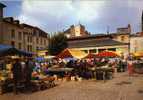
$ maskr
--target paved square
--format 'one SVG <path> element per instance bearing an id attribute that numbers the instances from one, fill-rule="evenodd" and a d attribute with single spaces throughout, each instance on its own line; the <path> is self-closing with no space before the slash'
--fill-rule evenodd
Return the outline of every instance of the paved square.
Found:
<path id="1" fill-rule="evenodd" d="M 143 75 L 136 75 L 130 78 L 128 77 L 127 73 L 118 73 L 120 74 L 116 74 L 114 79 L 106 81 L 105 83 L 102 81 L 90 80 L 86 80 L 79 82 L 69 81 L 71 82 L 61 82 L 57 87 L 50 89 L 48 89 L 44 91 L 40 91 L 35 93 L 29 94 L 23 94 L 21 93 L 17 95 L 12 94 L 14 93 L 9 93 L 2 95 L 0 95 L 0 100 L 10 100 L 8 99 L 15 100 L 143 100 Z"/>

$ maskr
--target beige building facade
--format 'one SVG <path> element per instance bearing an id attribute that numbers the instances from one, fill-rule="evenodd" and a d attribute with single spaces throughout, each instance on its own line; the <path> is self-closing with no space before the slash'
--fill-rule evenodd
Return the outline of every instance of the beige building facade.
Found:
<path id="1" fill-rule="evenodd" d="M 129 43 L 126 43 L 114 40 L 108 35 L 109 36 L 103 35 L 94 35 L 93 37 L 93 35 L 89 37 L 82 37 L 72 38 L 68 39 L 68 44 L 69 48 L 74 49 L 76 49 L 84 51 L 87 53 L 94 53 L 96 54 L 103 51 L 113 51 L 118 53 L 119 54 L 127 55 L 129 52 Z"/>
<path id="2" fill-rule="evenodd" d="M 87 36 L 91 35 L 90 34 L 87 30 L 86 32 L 85 26 L 80 24 L 76 25 L 71 25 L 69 29 L 68 27 L 68 29 L 64 31 L 65 35 L 69 38 L 74 37 Z"/>
<path id="3" fill-rule="evenodd" d="M 119 54 L 128 55 L 129 53 L 130 45 L 129 47 L 130 43 L 130 37 L 131 27 L 129 24 L 128 27 L 118 28 L 117 27 L 117 32 L 115 33 L 102 34 L 86 35 L 86 36 L 81 34 L 80 36 L 76 36 L 68 38 L 68 42 L 69 48 L 76 49 L 84 51 L 88 53 L 98 53 L 106 50 L 111 51 L 115 51 L 119 53 Z M 81 26 L 83 26 L 82 24 Z"/>
<path id="4" fill-rule="evenodd" d="M 135 35 L 136 36 L 131 36 L 130 41 L 130 52 L 132 53 L 143 52 L 143 36 L 139 36 Z"/>
<path id="5" fill-rule="evenodd" d="M 3 15 L 0 15 L 1 16 L 0 27 L 0 44 L 12 45 L 13 46 L 21 50 L 27 51 L 30 52 L 37 52 L 38 49 L 42 49 L 47 48 L 48 44 L 48 34 L 39 28 L 37 27 L 26 24 L 20 24 L 19 20 L 14 20 L 14 18 L 12 17 L 3 17 Z M 4 7 L 1 3 L 0 8 L 1 10 L 0 11 L 2 11 L 0 14 L 2 14 L 3 10 Z"/>
<path id="6" fill-rule="evenodd" d="M 130 43 L 130 33 L 118 33 L 114 34 L 111 34 L 113 40 L 125 43 Z"/>

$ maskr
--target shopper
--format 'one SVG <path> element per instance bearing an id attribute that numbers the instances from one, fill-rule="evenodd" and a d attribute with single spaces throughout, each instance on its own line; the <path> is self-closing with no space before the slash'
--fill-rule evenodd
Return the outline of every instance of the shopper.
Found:
<path id="1" fill-rule="evenodd" d="M 25 72 L 26 76 L 26 86 L 29 90 L 31 87 L 31 83 L 32 73 L 34 66 L 34 61 L 33 63 L 32 58 L 29 58 L 26 62 L 26 68 L 25 66 L 26 74 Z"/>
<path id="2" fill-rule="evenodd" d="M 12 70 L 13 76 L 14 85 L 13 90 L 16 95 L 18 91 L 17 90 L 18 84 L 21 80 L 22 76 L 22 69 L 21 65 L 19 61 L 19 59 L 15 59 Z"/>

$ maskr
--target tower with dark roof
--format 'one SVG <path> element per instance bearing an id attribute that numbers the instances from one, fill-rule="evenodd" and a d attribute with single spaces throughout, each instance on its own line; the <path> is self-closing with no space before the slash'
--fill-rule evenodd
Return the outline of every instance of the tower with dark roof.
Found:
<path id="1" fill-rule="evenodd" d="M 3 18 L 3 8 L 7 6 L 1 3 L 0 4 L 0 18 Z"/>
<path id="2" fill-rule="evenodd" d="M 2 42 L 3 38 L 3 30 L 2 25 L 3 13 L 3 8 L 6 7 L 4 4 L 0 3 L 0 44 Z"/>

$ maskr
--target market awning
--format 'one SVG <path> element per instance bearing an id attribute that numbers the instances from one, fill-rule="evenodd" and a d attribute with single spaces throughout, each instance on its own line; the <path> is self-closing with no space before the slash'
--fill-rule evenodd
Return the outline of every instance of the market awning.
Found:
<path id="1" fill-rule="evenodd" d="M 139 57 L 143 57 L 143 51 L 141 52 L 142 51 L 138 52 L 137 52 L 133 54 L 134 56 Z"/>
<path id="2" fill-rule="evenodd" d="M 13 55 L 19 55 L 28 56 L 32 56 L 34 54 L 32 53 L 20 50 L 17 49 L 13 47 L 8 45 L 0 44 L 0 56 L 4 56 Z"/>
<path id="3" fill-rule="evenodd" d="M 66 48 L 68 49 L 63 50 L 60 54 L 55 57 L 59 58 L 63 58 L 61 59 L 68 58 L 75 58 L 79 59 L 84 58 L 87 54 L 85 52 L 78 50 L 74 49 L 70 49 Z"/>
<path id="4" fill-rule="evenodd" d="M 31 56 L 30 57 L 36 54 L 32 53 L 34 52 L 29 52 L 21 50 L 17 50 L 19 51 L 19 55 L 27 56 Z"/>
<path id="5" fill-rule="evenodd" d="M 120 56 L 116 53 L 111 51 L 105 51 L 101 52 L 95 55 L 98 57 L 116 57 Z"/>

